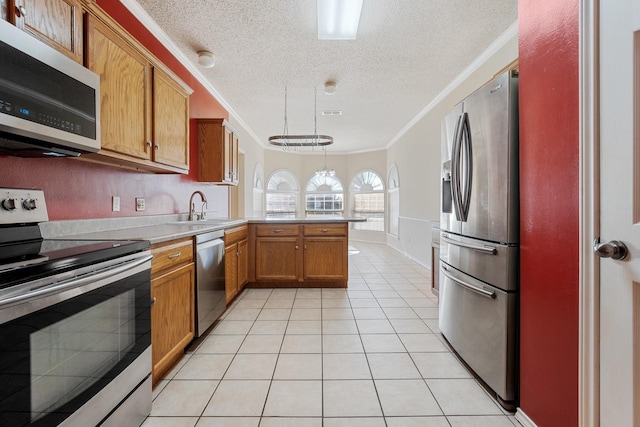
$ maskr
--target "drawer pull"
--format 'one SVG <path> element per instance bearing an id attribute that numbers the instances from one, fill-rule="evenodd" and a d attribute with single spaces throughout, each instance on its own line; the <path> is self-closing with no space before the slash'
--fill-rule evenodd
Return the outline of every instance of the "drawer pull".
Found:
<path id="1" fill-rule="evenodd" d="M 276 233 L 280 233 L 284 231 L 283 229 L 274 229 L 273 232 Z"/>
<path id="2" fill-rule="evenodd" d="M 320 232 L 327 232 L 330 230 L 326 228 L 324 228 L 320 230 L 322 231 Z"/>
<path id="3" fill-rule="evenodd" d="M 177 253 L 166 256 L 170 259 L 173 259 L 178 258 L 181 254 L 181 252 L 179 252 Z"/>

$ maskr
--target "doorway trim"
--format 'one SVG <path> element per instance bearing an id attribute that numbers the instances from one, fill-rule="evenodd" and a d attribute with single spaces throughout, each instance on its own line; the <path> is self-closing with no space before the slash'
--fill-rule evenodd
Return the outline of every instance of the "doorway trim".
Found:
<path id="1" fill-rule="evenodd" d="M 579 340 L 578 425 L 586 427 L 596 427 L 600 426 L 599 369 L 600 278 L 599 261 L 593 254 L 592 247 L 594 239 L 599 236 L 600 224 L 599 210 L 600 198 L 599 175 L 599 57 L 598 47 L 599 31 L 599 0 L 586 0 L 579 2 L 579 128 L 579 169 L 580 176 L 579 253 Z"/>

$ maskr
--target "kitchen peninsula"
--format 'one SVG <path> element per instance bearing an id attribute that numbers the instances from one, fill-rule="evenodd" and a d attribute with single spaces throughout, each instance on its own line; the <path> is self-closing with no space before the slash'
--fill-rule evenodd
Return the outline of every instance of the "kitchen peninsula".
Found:
<path id="1" fill-rule="evenodd" d="M 63 221 L 47 223 L 43 233 L 53 236 L 60 237 L 71 235 L 78 239 L 132 239 L 147 240 L 155 244 L 217 230 L 227 230 L 244 224 L 248 224 L 248 233 L 247 282 L 239 284 L 238 293 L 244 286 L 260 288 L 273 287 L 347 287 L 348 275 L 348 223 L 366 219 L 341 217 L 319 218 L 263 218 L 231 219 L 219 218 L 200 221 L 184 221 L 180 215 L 168 215 L 163 221 L 161 217 L 155 217 L 153 223 L 144 223 L 144 217 L 134 218 L 129 221 L 122 219 L 124 226 L 118 227 L 119 221 L 109 220 Z M 101 230 L 92 232 L 87 230 Z"/>

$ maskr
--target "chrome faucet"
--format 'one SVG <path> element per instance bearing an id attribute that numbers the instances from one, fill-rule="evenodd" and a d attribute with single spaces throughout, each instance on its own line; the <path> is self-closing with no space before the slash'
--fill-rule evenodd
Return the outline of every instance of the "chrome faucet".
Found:
<path id="1" fill-rule="evenodd" d="M 190 209 L 188 219 L 189 221 L 193 221 L 194 219 L 199 220 L 204 220 L 206 215 L 205 211 L 205 207 L 208 207 L 207 200 L 205 194 L 198 190 L 192 193 L 189 203 Z M 193 199 L 196 194 L 200 195 L 202 202 L 201 214 L 195 213 L 195 204 Z"/>

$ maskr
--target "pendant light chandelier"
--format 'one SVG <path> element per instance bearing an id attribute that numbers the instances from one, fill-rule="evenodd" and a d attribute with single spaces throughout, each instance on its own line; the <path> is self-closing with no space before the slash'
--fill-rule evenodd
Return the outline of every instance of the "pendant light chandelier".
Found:
<path id="1" fill-rule="evenodd" d="M 287 88 L 285 84 L 284 124 L 282 135 L 276 135 L 268 137 L 268 142 L 270 145 L 280 147 L 286 151 L 293 148 L 300 147 L 320 147 L 332 144 L 333 142 L 333 137 L 325 135 L 319 135 L 317 131 L 317 93 L 314 87 L 314 133 L 311 135 L 289 135 L 288 130 L 287 105 Z"/>
<path id="2" fill-rule="evenodd" d="M 324 155 L 324 168 L 320 169 L 315 172 L 315 176 L 326 177 L 332 177 L 336 175 L 336 171 L 332 168 L 328 168 L 326 158 L 327 158 L 326 149 L 327 148 L 323 147 Z"/>

